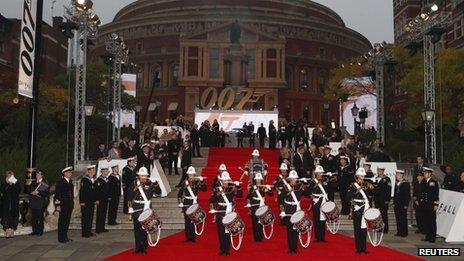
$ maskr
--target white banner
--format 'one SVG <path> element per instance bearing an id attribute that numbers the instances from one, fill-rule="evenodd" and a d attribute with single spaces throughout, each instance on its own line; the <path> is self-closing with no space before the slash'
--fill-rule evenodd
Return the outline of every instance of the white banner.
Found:
<path id="1" fill-rule="evenodd" d="M 124 93 L 126 93 L 134 97 L 136 97 L 136 84 L 137 75 L 135 74 L 121 74 L 122 84 L 124 88 Z M 120 127 L 121 127 L 132 125 L 134 128 L 136 123 L 135 111 L 130 111 L 122 110 L 121 113 Z"/>
<path id="2" fill-rule="evenodd" d="M 437 234 L 445 238 L 445 241 L 449 243 L 460 243 L 464 242 L 464 227 L 462 222 L 464 219 L 464 193 L 462 193 L 441 189 L 440 188 L 439 197 L 439 205 L 437 211 L 436 221 L 437 223 Z"/>
<path id="3" fill-rule="evenodd" d="M 18 94 L 31 98 L 33 98 L 33 86 L 35 63 L 34 65 L 35 49 L 35 45 L 37 25 L 36 21 L 37 9 L 37 0 L 24 0 L 22 20 L 20 37 L 21 39 L 19 54 L 19 63 L 18 86 Z"/>

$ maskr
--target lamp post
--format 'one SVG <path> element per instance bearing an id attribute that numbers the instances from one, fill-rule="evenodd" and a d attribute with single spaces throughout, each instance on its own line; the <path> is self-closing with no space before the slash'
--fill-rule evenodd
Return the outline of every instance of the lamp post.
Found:
<path id="1" fill-rule="evenodd" d="M 359 109 L 356 104 L 355 102 L 352 108 L 351 107 L 351 111 L 354 121 L 354 133 L 356 136 L 357 132 L 357 118 L 359 113 Z"/>
<path id="2" fill-rule="evenodd" d="M 429 163 L 437 164 L 436 163 L 436 158 L 434 157 L 434 153 L 432 143 L 433 145 L 434 134 L 429 130 L 433 129 L 429 126 L 434 123 L 435 119 L 435 110 L 429 108 L 429 107 L 425 107 L 427 108 L 424 108 L 421 114 L 422 114 L 422 118 L 424 122 L 425 127 L 424 131 L 425 139 L 425 156 L 427 159 Z"/>
<path id="3" fill-rule="evenodd" d="M 92 105 L 92 104 L 88 104 L 84 106 L 85 113 L 86 117 L 92 117 L 95 111 L 95 106 Z M 90 158 L 90 124 L 87 124 L 87 148 L 86 159 L 89 160 Z"/>

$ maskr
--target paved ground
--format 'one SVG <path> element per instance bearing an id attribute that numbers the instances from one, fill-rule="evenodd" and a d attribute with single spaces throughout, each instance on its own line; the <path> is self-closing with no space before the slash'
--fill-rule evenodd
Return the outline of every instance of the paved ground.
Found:
<path id="1" fill-rule="evenodd" d="M 56 232 L 45 233 L 42 237 L 19 236 L 11 239 L 0 238 L 0 260 L 16 260 L 20 261 L 39 260 L 45 260 L 49 261 L 60 260 L 100 260 L 131 248 L 133 247 L 133 236 L 132 231 L 126 230 L 113 230 L 108 233 L 104 233 L 90 239 L 85 239 L 80 236 L 80 230 L 72 230 L 69 235 L 73 242 L 66 244 L 61 244 L 57 242 L 57 236 Z M 417 256 L 417 247 L 461 247 L 461 258 L 435 258 L 431 260 L 463 260 L 462 257 L 464 249 L 464 244 L 456 245 L 445 244 L 442 239 L 438 239 L 435 244 L 420 242 L 421 237 L 416 234 L 412 234 L 406 238 L 393 237 L 393 233 L 385 235 L 382 245 Z M 163 237 L 170 235 L 177 231 L 163 231 Z M 348 236 L 351 232 L 346 233 Z"/>

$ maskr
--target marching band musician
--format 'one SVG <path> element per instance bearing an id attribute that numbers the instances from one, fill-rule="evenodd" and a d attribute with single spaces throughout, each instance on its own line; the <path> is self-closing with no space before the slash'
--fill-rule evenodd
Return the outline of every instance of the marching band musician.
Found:
<path id="1" fill-rule="evenodd" d="M 94 165 L 89 165 L 87 168 L 87 173 L 81 180 L 80 188 L 79 193 L 79 200 L 81 208 L 82 218 L 81 228 L 82 230 L 82 237 L 88 238 L 96 235 L 91 232 L 93 219 L 95 208 L 95 204 L 100 203 L 96 199 L 95 187 L 94 182 L 95 184 L 96 166 Z"/>
<path id="2" fill-rule="evenodd" d="M 350 186 L 354 181 L 354 174 L 350 166 L 349 162 L 349 158 L 346 156 L 342 155 L 341 157 L 340 155 L 340 167 L 338 172 L 340 177 L 339 182 L 339 191 L 342 205 L 341 214 L 344 215 L 348 215 L 350 212 L 350 203 L 348 199 L 347 198 L 347 193 Z"/>
<path id="3" fill-rule="evenodd" d="M 127 166 L 124 167 L 122 171 L 122 177 L 123 197 L 123 212 L 124 214 L 128 214 L 128 196 L 130 193 L 130 188 L 133 183 L 136 179 L 135 168 L 137 163 L 135 157 L 130 157 L 132 158 L 127 159 Z"/>
<path id="4" fill-rule="evenodd" d="M 270 185 L 263 185 L 263 178 L 261 173 L 255 173 L 255 184 L 251 187 L 247 196 L 247 203 L 246 207 L 248 207 L 251 215 L 253 232 L 255 242 L 263 242 L 263 226 L 258 222 L 258 218 L 255 214 L 256 210 L 260 207 L 265 205 L 265 195 L 273 196 L 273 193 Z"/>
<path id="5" fill-rule="evenodd" d="M 259 150 L 255 149 L 252 153 L 252 157 L 253 157 L 246 165 L 244 169 L 244 172 L 240 179 L 241 181 L 244 176 L 245 175 L 249 176 L 249 186 L 253 184 L 254 182 L 254 175 L 257 173 L 261 173 L 265 182 L 267 175 L 267 170 L 268 166 L 264 161 L 263 159 L 260 159 L 260 155 Z"/>
<path id="6" fill-rule="evenodd" d="M 391 182 L 390 178 L 385 175 L 385 167 L 379 166 L 377 169 L 377 184 L 372 192 L 374 195 L 374 200 L 375 206 L 380 210 L 383 222 L 384 222 L 384 233 L 387 234 L 389 229 L 388 222 L 388 206 L 391 199 Z"/>
<path id="7" fill-rule="evenodd" d="M 117 216 L 118 208 L 120 200 L 121 192 L 121 179 L 119 173 L 119 165 L 116 163 L 111 167 L 112 171 L 108 178 L 108 187 L 109 191 L 108 202 L 108 225 L 112 226 L 117 224 L 116 220 Z"/>
<path id="8" fill-rule="evenodd" d="M 97 234 L 110 231 L 105 228 L 106 215 L 108 211 L 108 203 L 109 191 L 108 180 L 109 170 L 107 166 L 103 166 L 100 168 L 101 174 L 98 178 L 97 177 L 95 191 L 96 189 L 96 198 L 99 203 L 97 204 L 96 219 L 96 228 L 95 230 Z"/>
<path id="9" fill-rule="evenodd" d="M 273 185 L 276 190 L 278 195 L 277 200 L 282 192 L 285 188 L 285 184 L 284 182 L 286 179 L 288 175 L 288 166 L 286 163 L 282 163 L 280 167 L 280 174 L 276 176 Z M 286 224 L 283 222 L 283 218 L 279 216 L 280 220 L 280 224 L 283 226 Z"/>
<path id="10" fill-rule="evenodd" d="M 313 206 L 312 207 L 314 223 L 316 242 L 327 242 L 325 239 L 325 233 L 326 221 L 325 217 L 323 213 L 321 213 L 321 208 L 322 204 L 328 200 L 328 196 L 326 192 L 326 187 L 323 180 L 324 170 L 322 166 L 316 166 L 314 173 L 314 179 L 312 183 L 311 195 L 313 200 L 312 201 Z"/>
<path id="11" fill-rule="evenodd" d="M 308 196 L 307 191 L 305 191 L 303 183 L 297 183 L 298 175 L 296 171 L 292 170 L 289 174 L 286 180 L 282 180 L 285 185 L 283 190 L 279 196 L 278 202 L 279 202 L 281 212 L 280 215 L 286 225 L 287 229 L 287 233 L 288 253 L 293 253 L 297 254 L 297 246 L 299 233 L 293 228 L 293 224 L 291 223 L 290 218 L 295 212 L 301 210 L 300 203 L 300 199 L 303 195 Z"/>
<path id="12" fill-rule="evenodd" d="M 186 213 L 187 209 L 192 205 L 197 203 L 197 196 L 200 190 L 204 192 L 207 191 L 207 187 L 202 177 L 195 177 L 196 171 L 194 167 L 190 166 L 186 173 L 188 176 L 183 185 L 179 190 L 178 195 L 179 207 L 181 207 L 184 215 L 186 242 L 195 242 L 196 236 L 194 228 L 194 225 L 189 218 Z"/>
<path id="13" fill-rule="evenodd" d="M 421 193 L 419 197 L 419 206 L 422 210 L 424 215 L 423 223 L 426 234 L 426 237 L 421 241 L 426 241 L 434 243 L 436 238 L 436 231 L 437 227 L 436 222 L 436 212 L 438 207 L 439 201 L 439 186 L 437 181 L 431 177 L 433 172 L 432 168 L 423 167 L 423 171 L 424 179 L 420 185 L 421 187 Z"/>
<path id="14" fill-rule="evenodd" d="M 397 181 L 395 186 L 394 203 L 394 210 L 396 219 L 397 227 L 397 233 L 395 236 L 407 237 L 408 235 L 407 211 L 409 205 L 410 197 L 410 186 L 409 182 L 405 181 L 404 176 L 404 170 L 396 170 L 396 179 Z"/>
<path id="15" fill-rule="evenodd" d="M 221 176 L 224 171 L 227 171 L 227 168 L 225 164 L 223 163 L 219 166 L 218 170 L 218 174 L 214 179 L 212 183 L 212 188 L 216 188 L 216 187 L 220 186 L 220 182 L 219 180 Z"/>
<path id="16" fill-rule="evenodd" d="M 364 213 L 369 207 L 369 200 L 367 196 L 367 190 L 365 184 L 364 177 L 366 176 L 366 172 L 364 168 L 359 168 L 355 174 L 355 182 L 352 183 L 348 191 L 348 197 L 351 202 L 351 212 L 349 217 L 353 219 L 354 231 L 355 245 L 357 254 L 362 253 L 367 253 L 366 243 L 367 229 L 366 223 L 364 217 Z"/>
<path id="17" fill-rule="evenodd" d="M 141 167 L 137 174 L 138 178 L 132 185 L 130 190 L 129 199 L 131 206 L 129 209 L 129 213 L 131 213 L 134 226 L 135 248 L 135 254 L 143 253 L 146 254 L 146 250 L 148 246 L 148 240 L 147 233 L 142 227 L 138 219 L 139 216 L 143 211 L 151 208 L 151 198 L 155 195 L 161 195 L 161 189 L 157 181 L 153 182 L 150 181 L 148 171 L 146 167 Z"/>
<path id="18" fill-rule="evenodd" d="M 220 183 L 220 186 L 216 187 L 215 190 L 209 201 L 210 205 L 210 213 L 215 213 L 215 222 L 217 226 L 219 240 L 220 246 L 220 255 L 229 255 L 230 245 L 231 244 L 230 237 L 226 232 L 222 220 L 225 215 L 232 212 L 235 204 L 234 197 L 239 197 L 240 199 L 243 195 L 242 189 L 239 181 L 232 182 L 232 181 L 228 172 L 224 171 L 219 179 Z"/>

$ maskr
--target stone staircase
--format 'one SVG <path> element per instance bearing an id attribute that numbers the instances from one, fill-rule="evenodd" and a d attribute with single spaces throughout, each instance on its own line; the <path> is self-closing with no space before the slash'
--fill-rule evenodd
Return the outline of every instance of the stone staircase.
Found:
<path id="1" fill-rule="evenodd" d="M 174 185 L 177 185 L 181 177 L 180 175 L 166 175 L 167 178 L 171 186 L 172 190 L 167 197 L 161 198 L 152 198 L 152 206 L 156 211 L 163 223 L 163 230 L 180 230 L 184 229 L 184 219 L 178 204 L 177 198 L 178 190 Z M 129 215 L 122 213 L 123 206 L 122 197 L 118 209 L 117 221 L 118 225 L 112 226 L 106 225 L 106 229 L 113 230 L 133 230 L 133 222 L 129 220 Z M 201 173 L 202 168 L 206 166 L 207 163 L 209 148 L 201 148 L 202 158 L 192 158 L 192 164 L 195 166 L 197 173 Z M 80 208 L 75 214 L 71 220 L 70 229 L 81 229 L 81 219 Z M 96 214 L 94 214 L 94 225 L 95 223 L 95 218 Z"/>

